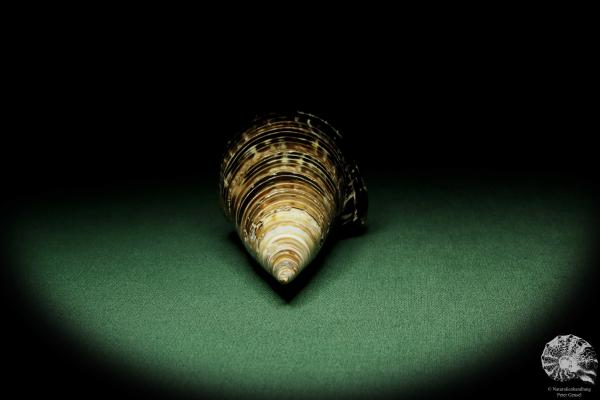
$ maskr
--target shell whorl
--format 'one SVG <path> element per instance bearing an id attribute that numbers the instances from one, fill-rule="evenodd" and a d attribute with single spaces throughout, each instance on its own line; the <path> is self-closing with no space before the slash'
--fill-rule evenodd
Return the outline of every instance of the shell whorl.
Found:
<path id="1" fill-rule="evenodd" d="M 347 161 L 341 151 L 341 134 L 327 123 L 314 115 L 298 112 L 290 115 L 270 115 L 256 119 L 251 126 L 229 142 L 220 169 L 220 188 L 221 202 L 225 213 L 235 224 L 238 233 L 246 248 L 263 267 L 281 283 L 289 283 L 314 258 L 334 224 L 361 226 L 365 224 L 367 207 L 366 188 L 355 164 Z"/>
<path id="2" fill-rule="evenodd" d="M 541 356 L 542 366 L 549 377 L 557 381 L 563 382 L 577 378 L 583 381 L 594 384 L 596 376 L 596 372 L 598 364 L 597 358 L 594 350 L 588 342 L 574 335 L 564 335 L 555 337 L 552 341 L 547 343 Z"/>

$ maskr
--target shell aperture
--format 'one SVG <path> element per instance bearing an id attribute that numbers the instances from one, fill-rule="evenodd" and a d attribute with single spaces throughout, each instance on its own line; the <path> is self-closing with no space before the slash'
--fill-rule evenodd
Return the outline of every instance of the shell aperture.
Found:
<path id="1" fill-rule="evenodd" d="M 555 337 L 552 341 L 547 343 L 541 356 L 542 366 L 549 377 L 560 382 L 568 381 L 576 378 L 589 383 L 595 384 L 596 372 L 598 363 L 596 355 L 591 345 L 586 341 L 574 335 L 563 335 Z"/>
<path id="2" fill-rule="evenodd" d="M 232 220 L 245 247 L 258 263 L 282 284 L 290 283 L 315 256 L 335 224 L 342 226 L 362 226 L 366 225 L 367 203 L 367 193 L 363 180 L 355 163 L 346 159 L 341 149 L 342 135 L 325 121 L 311 114 L 297 112 L 289 115 L 270 115 L 256 119 L 251 126 L 229 142 L 221 164 L 219 185 L 221 204 L 226 216 Z"/>

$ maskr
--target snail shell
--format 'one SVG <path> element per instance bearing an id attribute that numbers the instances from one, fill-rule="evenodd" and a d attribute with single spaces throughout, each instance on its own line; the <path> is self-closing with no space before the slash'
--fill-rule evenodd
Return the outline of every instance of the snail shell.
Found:
<path id="1" fill-rule="evenodd" d="M 555 337 L 552 341 L 548 342 L 545 347 L 541 357 L 543 367 L 548 376 L 554 380 L 562 382 L 577 378 L 583 381 L 594 384 L 598 362 L 593 348 L 588 342 L 574 335 L 565 335 Z"/>
<path id="2" fill-rule="evenodd" d="M 229 142 L 220 169 L 220 188 L 221 204 L 226 216 L 232 220 L 245 247 L 261 266 L 282 284 L 290 283 L 315 256 L 335 224 L 344 227 L 361 227 L 366 224 L 367 204 L 367 193 L 363 180 L 355 163 L 346 159 L 342 151 L 342 135 L 325 121 L 311 114 L 297 112 L 289 115 L 269 115 L 256 119 L 251 126 Z"/>

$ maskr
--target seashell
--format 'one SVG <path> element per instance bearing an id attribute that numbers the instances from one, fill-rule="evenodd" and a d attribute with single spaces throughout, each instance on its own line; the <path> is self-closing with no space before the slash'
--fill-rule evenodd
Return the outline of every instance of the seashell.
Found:
<path id="1" fill-rule="evenodd" d="M 588 342 L 574 335 L 558 336 L 546 344 L 541 357 L 543 367 L 548 376 L 554 380 L 562 382 L 577 378 L 583 381 L 594 384 L 598 362 L 593 348 Z"/>
<path id="2" fill-rule="evenodd" d="M 354 162 L 346 159 L 342 151 L 342 135 L 325 121 L 311 114 L 297 112 L 285 115 L 272 114 L 256 119 L 251 126 L 229 142 L 221 164 L 219 187 L 222 207 L 226 216 L 234 222 L 237 231 L 247 250 L 261 266 L 282 284 L 290 283 L 317 254 L 333 226 L 357 228 L 365 226 L 367 210 L 367 191 L 357 166 Z"/>

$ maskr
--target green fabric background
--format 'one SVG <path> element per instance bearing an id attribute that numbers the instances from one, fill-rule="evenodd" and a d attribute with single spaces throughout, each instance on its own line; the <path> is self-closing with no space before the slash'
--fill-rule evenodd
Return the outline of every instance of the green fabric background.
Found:
<path id="1" fill-rule="evenodd" d="M 528 183 L 511 184 L 409 179 L 389 180 L 375 177 L 367 178 L 370 200 L 369 231 L 359 236 L 332 241 L 296 287 L 281 289 L 251 262 L 220 211 L 214 185 L 135 188 L 78 198 L 39 202 L 16 217 L 15 238 L 20 270 L 16 271 L 23 290 L 55 327 L 90 356 L 178 387 L 199 388 L 233 396 L 241 394 L 282 398 L 319 394 L 376 394 L 399 388 L 413 389 L 457 376 L 473 368 L 487 368 L 499 352 L 511 352 L 511 348 L 566 301 L 580 281 L 589 244 L 591 204 L 585 194 Z"/>

